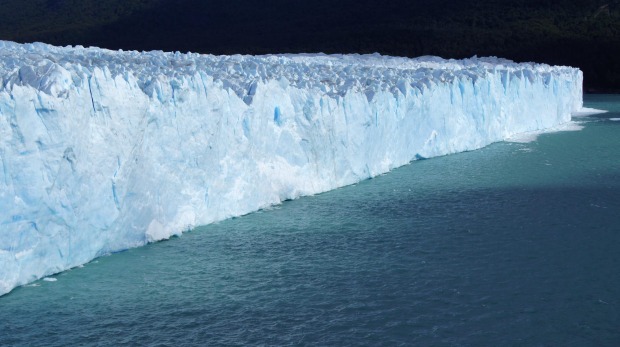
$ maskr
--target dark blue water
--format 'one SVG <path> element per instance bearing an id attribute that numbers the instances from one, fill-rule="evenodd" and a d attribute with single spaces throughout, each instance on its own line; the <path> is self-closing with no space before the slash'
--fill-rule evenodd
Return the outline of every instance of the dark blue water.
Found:
<path id="1" fill-rule="evenodd" d="M 160 346 L 199 345 L 288 345 L 553 346 L 620 346 L 620 120 L 620 96 L 587 96 L 587 106 L 614 111 L 582 120 L 583 131 L 546 134 L 530 144 L 498 143 L 482 150 L 416 162 L 381 177 L 339 190 L 286 203 L 273 209 L 204 227 L 179 238 L 102 258 L 83 267 L 56 276 L 57 282 L 40 281 L 0 298 L 0 345 L 100 346 L 135 345 Z"/>

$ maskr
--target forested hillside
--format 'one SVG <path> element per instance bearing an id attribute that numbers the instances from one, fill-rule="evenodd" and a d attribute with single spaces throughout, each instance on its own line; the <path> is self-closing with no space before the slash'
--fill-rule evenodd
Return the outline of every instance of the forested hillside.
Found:
<path id="1" fill-rule="evenodd" d="M 576 66 L 584 70 L 586 90 L 595 91 L 620 91 L 620 0 L 485 0 L 473 1 L 449 0 L 135 0 L 1 0 L 0 5 L 0 39 L 22 42 L 40 41 L 58 45 L 92 45 L 115 49 L 191 51 L 219 54 L 243 53 L 254 54 L 287 52 L 366 53 L 376 52 L 404 56 L 437 55 L 448 58 L 459 58 L 477 55 L 496 55 L 519 61 L 533 61 Z"/>

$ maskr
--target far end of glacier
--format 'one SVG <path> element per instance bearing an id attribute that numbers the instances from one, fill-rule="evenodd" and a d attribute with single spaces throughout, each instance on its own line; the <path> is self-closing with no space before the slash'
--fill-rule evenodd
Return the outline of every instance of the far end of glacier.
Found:
<path id="1" fill-rule="evenodd" d="M 514 62 L 496 58 L 447 60 L 431 56 L 412 59 L 373 55 L 310 55 L 220 56 L 156 52 L 128 52 L 79 47 L 56 47 L 40 43 L 22 44 L 0 41 L 0 295 L 29 282 L 87 262 L 95 257 L 175 236 L 193 227 L 252 212 L 285 200 L 322 192 L 370 178 L 417 159 L 476 149 L 519 134 L 552 128 L 571 120 L 571 113 L 582 109 L 582 72 L 576 68 Z"/>

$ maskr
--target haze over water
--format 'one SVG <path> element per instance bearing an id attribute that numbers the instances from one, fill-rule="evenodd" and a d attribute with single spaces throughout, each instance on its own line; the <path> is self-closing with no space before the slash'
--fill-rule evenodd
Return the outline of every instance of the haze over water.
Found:
<path id="1" fill-rule="evenodd" d="M 546 134 L 529 143 L 497 143 L 481 150 L 415 162 L 383 176 L 331 192 L 284 203 L 272 209 L 203 227 L 178 238 L 105 257 L 84 266 L 55 276 L 56 282 L 39 281 L 0 298 L 0 345 L 187 345 L 447 345 L 507 345 L 614 346 L 620 344 L 620 123 L 620 96 L 586 96 L 586 105 L 611 112 L 576 120 L 585 127 L 581 131 Z"/>

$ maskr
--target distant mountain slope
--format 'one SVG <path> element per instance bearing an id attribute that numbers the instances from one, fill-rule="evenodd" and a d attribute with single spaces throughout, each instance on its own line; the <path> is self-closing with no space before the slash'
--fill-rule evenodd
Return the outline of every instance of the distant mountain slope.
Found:
<path id="1" fill-rule="evenodd" d="M 58 40 L 63 40 L 63 34 L 68 40 L 79 38 L 89 29 L 115 22 L 137 11 L 148 9 L 161 4 L 162 0 L 61 0 L 1 0 L 0 5 L 0 32 L 2 36 L 9 38 L 20 38 L 27 39 L 37 37 L 52 37 Z"/>
<path id="2" fill-rule="evenodd" d="M 584 70 L 586 88 L 590 90 L 620 90 L 620 20 L 620 0 L 486 0 L 472 1 L 450 0 L 153 0 L 4 0 L 0 4 L 0 38 L 20 42 L 41 41 L 59 45 L 73 44 L 92 45 L 116 49 L 197 51 L 218 54 L 242 53 L 253 54 L 287 52 L 377 52 L 394 55 L 415 56 L 430 54 L 458 58 L 476 55 L 496 55 L 520 61 L 531 60 L 557 64 L 578 66 Z"/>

